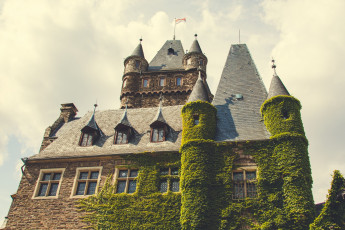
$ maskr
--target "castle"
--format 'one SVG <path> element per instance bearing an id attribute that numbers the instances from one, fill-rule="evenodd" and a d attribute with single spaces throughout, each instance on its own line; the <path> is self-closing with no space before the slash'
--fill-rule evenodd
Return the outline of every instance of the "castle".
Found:
<path id="1" fill-rule="evenodd" d="M 100 111 L 95 110 L 81 117 L 76 117 L 78 110 L 73 103 L 62 104 L 60 117 L 46 129 L 39 153 L 23 160 L 25 167 L 17 193 L 12 196 L 13 200 L 5 229 L 80 229 L 84 227 L 99 229 L 308 229 L 311 223 L 313 227 L 324 226 L 343 227 L 344 219 L 335 220 L 333 214 L 326 215 L 331 209 L 344 217 L 344 197 L 338 195 L 344 188 L 344 179 L 340 174 L 333 180 L 337 186 L 330 198 L 337 200 L 326 204 L 320 216 L 314 221 L 316 215 L 312 192 L 312 180 L 306 139 L 300 113 L 301 106 L 299 101 L 290 95 L 279 77 L 274 73 L 268 94 L 260 77 L 246 44 L 237 44 L 231 46 L 216 93 L 212 94 L 207 83 L 207 60 L 196 37 L 189 50 L 185 53 L 180 40 L 167 40 L 150 63 L 146 60 L 141 42 L 124 61 L 120 109 Z"/>

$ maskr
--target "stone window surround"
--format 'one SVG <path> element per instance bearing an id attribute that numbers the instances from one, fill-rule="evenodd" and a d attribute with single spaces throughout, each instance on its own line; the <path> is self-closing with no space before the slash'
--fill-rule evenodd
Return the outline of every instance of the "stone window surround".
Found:
<path id="1" fill-rule="evenodd" d="M 123 81 L 123 83 L 122 88 L 126 88 L 127 84 L 128 78 L 124 78 Z"/>
<path id="2" fill-rule="evenodd" d="M 165 87 L 167 84 L 167 80 L 165 76 L 161 76 L 159 77 L 159 81 L 158 85 L 161 87 Z"/>
<path id="3" fill-rule="evenodd" d="M 123 194 L 132 195 L 137 192 L 137 184 L 136 187 L 136 191 L 133 193 L 128 193 L 129 181 L 132 180 L 137 180 L 137 178 L 139 174 L 139 169 L 135 168 L 131 168 L 127 166 L 128 167 L 121 165 L 123 166 L 119 165 L 115 167 L 114 182 L 116 190 L 115 189 L 115 194 Z M 117 193 L 118 182 L 119 180 L 123 181 L 126 181 L 125 191 L 122 193 Z M 128 172 L 127 177 L 121 178 L 119 179 L 119 172 L 122 170 L 128 170 Z M 132 170 L 137 170 L 138 172 L 137 177 L 130 177 L 130 171 Z"/>
<path id="4" fill-rule="evenodd" d="M 102 172 L 103 167 L 101 166 L 95 166 L 93 167 L 78 167 L 76 168 L 76 172 L 73 184 L 72 191 L 70 197 L 71 198 L 83 198 L 91 196 L 92 195 L 75 195 L 76 193 L 79 179 L 80 173 L 81 172 L 97 171 L 98 169 L 99 173 L 95 192 L 96 195 L 98 192 L 98 186 L 99 188 Z"/>
<path id="5" fill-rule="evenodd" d="M 183 80 L 182 76 L 176 76 L 175 81 L 175 85 L 178 86 L 182 86 L 183 84 L 183 82 L 182 78 Z M 180 85 L 177 84 L 178 79 L 180 79 Z"/>
<path id="6" fill-rule="evenodd" d="M 245 193 L 243 198 L 235 198 L 233 193 L 233 200 L 242 200 L 248 198 L 247 193 L 247 187 L 246 189 L 247 183 L 246 176 L 245 172 L 256 172 L 256 178 L 255 182 L 257 182 L 258 174 L 257 166 L 255 165 L 256 166 L 251 165 L 253 166 L 240 166 L 232 170 L 232 177 L 233 183 L 234 185 L 233 174 L 235 172 L 244 172 L 244 179 L 243 181 L 244 185 L 243 190 L 244 188 L 244 193 Z"/>
<path id="7" fill-rule="evenodd" d="M 37 179 L 35 189 L 33 194 L 32 199 L 55 199 L 59 198 L 59 193 L 61 186 L 63 178 L 63 173 L 64 175 L 65 168 L 51 168 L 49 169 L 40 169 L 39 177 Z M 59 181 L 58 188 L 56 194 L 56 196 L 37 196 L 40 188 L 42 178 L 45 173 L 61 173 L 61 176 Z M 49 185 L 47 190 L 51 189 Z M 49 180 L 48 184 L 50 185 L 51 183 Z"/>
<path id="8" fill-rule="evenodd" d="M 180 169 L 177 167 L 162 167 L 161 166 L 159 175 L 160 177 L 160 186 L 163 181 L 167 183 L 167 191 L 163 192 L 162 192 L 160 187 L 159 190 L 162 194 L 167 194 L 169 192 L 175 192 L 173 193 L 181 192 L 180 187 L 180 185 L 179 186 L 179 191 L 172 191 L 172 181 L 174 180 L 178 180 L 179 184 L 180 182 Z M 161 170 L 163 169 L 168 169 L 168 174 L 166 175 L 161 174 Z M 172 173 L 172 169 L 178 169 L 178 173 L 177 175 L 173 175 Z M 165 176 L 169 178 L 167 178 L 163 179 L 161 178 Z M 170 180 L 170 184 L 169 182 Z"/>
<path id="9" fill-rule="evenodd" d="M 145 88 L 149 88 L 150 86 L 150 79 L 146 77 L 142 79 L 142 87 Z M 146 87 L 144 84 L 144 83 L 146 79 L 147 83 Z"/>

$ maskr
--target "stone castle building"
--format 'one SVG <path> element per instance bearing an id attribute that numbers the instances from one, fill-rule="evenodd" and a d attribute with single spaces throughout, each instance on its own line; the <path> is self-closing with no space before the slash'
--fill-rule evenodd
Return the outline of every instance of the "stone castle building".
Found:
<path id="1" fill-rule="evenodd" d="M 141 42 L 124 61 L 124 73 L 122 79 L 121 108 L 101 111 L 94 110 L 81 117 L 76 117 L 78 110 L 73 103 L 62 104 L 60 117 L 46 129 L 39 153 L 23 160 L 25 167 L 17 193 L 12 195 L 13 201 L 10 208 L 5 229 L 80 229 L 84 227 L 101 229 L 306 229 L 315 217 L 314 204 L 311 190 L 312 180 L 306 139 L 301 119 L 299 101 L 291 96 L 278 76 L 274 75 L 268 93 L 265 88 L 246 45 L 238 44 L 231 46 L 217 90 L 213 96 L 207 84 L 207 59 L 202 50 L 196 38 L 186 54 L 180 40 L 167 40 L 150 63 L 146 60 Z"/>

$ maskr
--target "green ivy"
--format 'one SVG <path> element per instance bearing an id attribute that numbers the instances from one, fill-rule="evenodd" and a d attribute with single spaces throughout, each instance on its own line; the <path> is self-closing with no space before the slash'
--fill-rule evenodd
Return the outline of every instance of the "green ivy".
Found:
<path id="1" fill-rule="evenodd" d="M 345 229 L 345 201 L 338 196 L 341 192 L 345 190 L 345 179 L 337 169 L 334 173 L 330 191 L 329 192 L 327 200 L 320 214 L 310 226 L 310 230 L 312 230 Z"/>

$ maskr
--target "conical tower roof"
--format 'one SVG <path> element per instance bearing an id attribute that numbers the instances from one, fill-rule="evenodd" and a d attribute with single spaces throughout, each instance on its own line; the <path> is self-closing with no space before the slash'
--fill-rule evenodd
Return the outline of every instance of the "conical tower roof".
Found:
<path id="1" fill-rule="evenodd" d="M 189 53 L 195 52 L 199 53 L 203 53 L 202 52 L 201 48 L 197 39 L 195 39 L 192 44 L 191 49 L 190 47 Z"/>
<path id="2" fill-rule="evenodd" d="M 199 76 L 195 84 L 189 97 L 187 102 L 197 101 L 198 100 L 210 102 L 210 100 L 205 86 L 203 81 L 201 77 L 201 73 L 199 70 Z"/>
<path id="3" fill-rule="evenodd" d="M 272 79 L 267 99 L 271 98 L 275 96 L 282 95 L 290 95 L 288 91 L 284 85 L 279 77 L 275 74 Z"/>
<path id="4" fill-rule="evenodd" d="M 144 54 L 141 42 L 140 42 L 131 55 L 132 56 L 138 56 L 144 58 L 145 58 L 144 55 Z"/>

